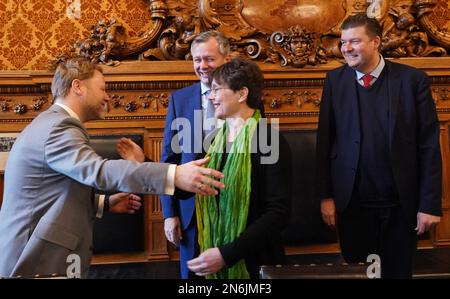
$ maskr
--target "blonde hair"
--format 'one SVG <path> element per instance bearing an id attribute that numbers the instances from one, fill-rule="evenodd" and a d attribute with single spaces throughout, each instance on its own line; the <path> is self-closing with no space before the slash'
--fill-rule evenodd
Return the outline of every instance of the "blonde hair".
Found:
<path id="1" fill-rule="evenodd" d="M 69 92 L 72 85 L 72 81 L 76 79 L 83 80 L 91 78 L 96 70 L 103 73 L 102 68 L 98 65 L 84 58 L 73 58 L 62 62 L 58 65 L 53 78 L 51 88 L 53 99 L 61 98 L 66 96 Z"/>

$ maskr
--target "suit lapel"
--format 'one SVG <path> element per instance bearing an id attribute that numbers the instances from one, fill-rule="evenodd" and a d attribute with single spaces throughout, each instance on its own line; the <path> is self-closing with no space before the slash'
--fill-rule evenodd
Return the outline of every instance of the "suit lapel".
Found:
<path id="1" fill-rule="evenodd" d="M 343 106 L 344 111 L 350 107 L 349 116 L 347 119 L 351 123 L 348 123 L 347 129 L 352 131 L 349 135 L 359 139 L 360 135 L 360 122 L 358 101 L 358 97 L 356 88 L 355 75 L 355 71 L 351 68 L 347 66 L 344 73 L 344 80 L 342 80 L 343 84 L 341 86 L 342 90 L 340 91 L 343 96 L 337 97 L 345 100 L 346 101 L 350 101 Z"/>
<path id="2" fill-rule="evenodd" d="M 388 83 L 388 92 L 389 114 L 389 148 L 391 148 L 393 140 L 394 134 L 395 124 L 396 126 L 397 115 L 401 85 L 400 75 L 396 72 L 394 66 L 388 61 L 386 61 L 386 79 Z"/>

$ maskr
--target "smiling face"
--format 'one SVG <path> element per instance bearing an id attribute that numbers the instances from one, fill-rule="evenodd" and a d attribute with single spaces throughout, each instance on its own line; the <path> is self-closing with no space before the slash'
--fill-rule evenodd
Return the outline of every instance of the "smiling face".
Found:
<path id="1" fill-rule="evenodd" d="M 246 105 L 245 100 L 242 96 L 242 90 L 234 91 L 228 87 L 225 83 L 220 83 L 214 80 L 213 79 L 211 86 L 211 91 L 208 98 L 213 103 L 215 110 L 215 117 L 219 119 L 233 118 L 238 117 L 242 105 Z"/>
<path id="2" fill-rule="evenodd" d="M 219 44 L 215 38 L 211 38 L 206 41 L 202 43 L 197 44 L 193 47 L 191 52 L 193 59 L 194 70 L 197 76 L 198 76 L 202 83 L 209 86 L 209 76 L 215 68 L 220 66 L 229 61 L 229 57 L 221 54 L 219 50 Z"/>
<path id="3" fill-rule="evenodd" d="M 83 107 L 83 118 L 85 121 L 92 120 L 103 119 L 107 111 L 108 104 L 109 100 L 109 96 L 106 92 L 106 87 L 104 78 L 102 73 L 96 70 L 91 78 L 83 80 L 81 80 L 82 97 Z"/>
<path id="4" fill-rule="evenodd" d="M 378 49 L 380 42 L 380 36 L 369 37 L 364 26 L 360 26 L 342 30 L 341 39 L 341 51 L 347 63 L 350 67 L 363 73 L 369 73 L 374 69 L 375 69 L 380 59 Z"/>

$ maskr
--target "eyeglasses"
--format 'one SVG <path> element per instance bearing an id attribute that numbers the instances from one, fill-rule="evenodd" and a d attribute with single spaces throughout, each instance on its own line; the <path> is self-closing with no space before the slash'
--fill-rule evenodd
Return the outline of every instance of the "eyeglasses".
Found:
<path id="1" fill-rule="evenodd" d="M 231 88 L 223 87 L 219 87 L 217 88 L 211 88 L 210 91 L 210 95 L 214 95 L 216 94 L 218 90 L 226 89 L 230 89 Z"/>

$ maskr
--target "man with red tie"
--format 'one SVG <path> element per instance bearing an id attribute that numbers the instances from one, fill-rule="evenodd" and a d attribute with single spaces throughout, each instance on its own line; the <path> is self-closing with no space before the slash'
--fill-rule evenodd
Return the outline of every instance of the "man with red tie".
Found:
<path id="1" fill-rule="evenodd" d="M 417 236 L 423 233 L 440 221 L 441 209 L 441 188 L 442 170 L 439 140 L 439 123 L 426 74 L 414 68 L 385 60 L 379 53 L 382 31 L 379 23 L 362 13 L 348 17 L 342 24 L 341 50 L 347 64 L 329 72 L 325 80 L 320 111 L 317 142 L 317 194 L 321 202 L 321 211 L 324 223 L 337 228 L 343 257 L 348 262 L 366 262 L 369 254 L 378 254 L 381 262 L 381 278 L 409 278 L 412 274 L 413 258 L 417 243 Z"/>

